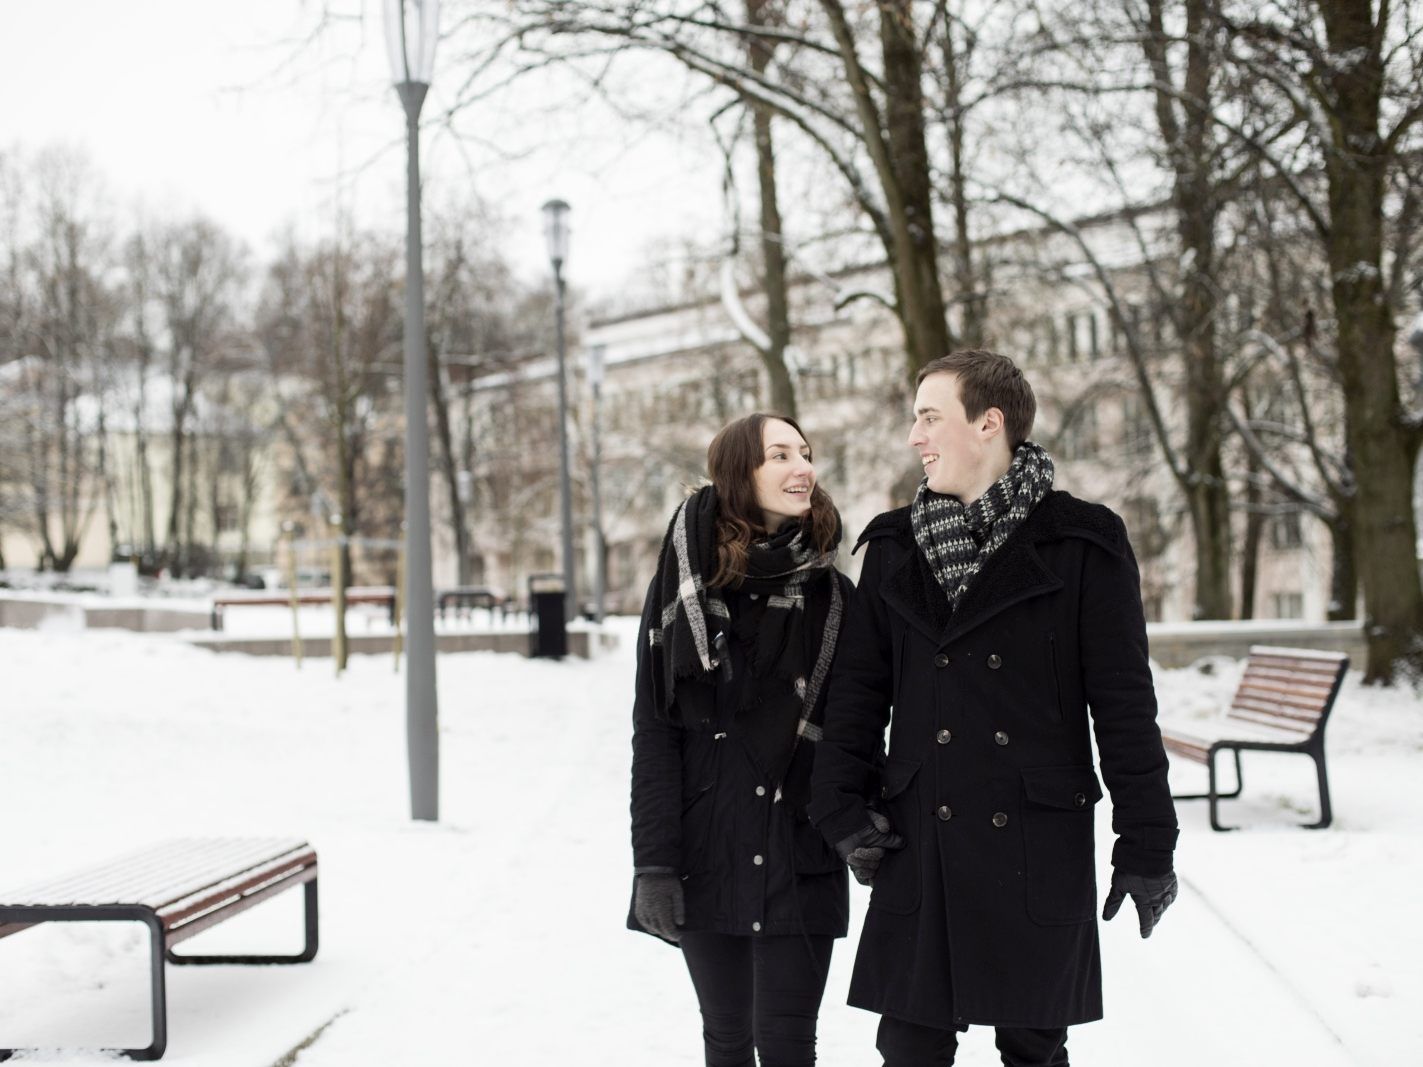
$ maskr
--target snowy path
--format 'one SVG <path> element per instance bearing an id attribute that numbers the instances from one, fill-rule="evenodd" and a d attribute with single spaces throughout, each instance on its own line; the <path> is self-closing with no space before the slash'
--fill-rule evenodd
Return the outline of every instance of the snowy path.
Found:
<path id="1" fill-rule="evenodd" d="M 626 788 L 631 650 L 561 665 L 479 653 L 442 657 L 443 822 L 417 826 L 406 819 L 401 679 L 387 657 L 358 658 L 346 679 L 334 681 L 328 664 L 211 656 L 166 639 L 115 633 L 55 634 L 0 631 L 6 682 L 0 752 L 0 811 L 8 813 L 0 883 L 8 885 L 173 833 L 302 833 L 322 853 L 322 953 L 310 967 L 170 969 L 170 1048 L 164 1062 L 202 1067 L 271 1067 L 320 1029 L 321 1035 L 292 1060 L 303 1067 L 373 1064 L 697 1065 L 699 1025 L 690 984 L 674 950 L 622 929 L 630 889 Z M 1182 896 L 1150 942 L 1140 942 L 1129 914 L 1102 927 L 1108 1020 L 1074 1030 L 1069 1044 L 1078 1065 L 1385 1065 L 1420 1046 L 1423 936 L 1411 915 L 1423 865 L 1422 708 L 1407 694 L 1358 692 L 1350 682 L 1330 731 L 1337 828 L 1312 834 L 1291 827 L 1313 794 L 1307 760 L 1246 760 L 1248 793 L 1227 815 L 1252 827 L 1247 833 L 1211 834 L 1202 804 L 1182 806 Z M 0 942 L 0 1044 L 146 1043 L 145 956 L 135 929 L 44 927 Z M 837 947 L 821 1027 L 822 1064 L 872 1065 L 875 1017 L 843 1006 L 854 938 Z M 298 939 L 298 894 L 216 928 L 192 945 L 290 948 Z M 1197 714 L 1234 682 L 1230 669 L 1210 678 L 1174 671 L 1161 677 L 1164 705 Z M 987 1032 L 966 1035 L 959 1063 L 982 1067 L 998 1062 Z"/>

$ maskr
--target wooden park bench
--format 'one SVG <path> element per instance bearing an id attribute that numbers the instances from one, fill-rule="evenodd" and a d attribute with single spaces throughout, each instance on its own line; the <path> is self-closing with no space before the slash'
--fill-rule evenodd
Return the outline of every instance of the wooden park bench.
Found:
<path id="1" fill-rule="evenodd" d="M 445 618 L 447 610 L 453 608 L 457 612 L 480 608 L 490 611 L 491 619 L 494 611 L 499 610 L 502 619 L 509 614 L 509 605 L 507 599 L 486 587 L 459 586 L 440 590 L 436 593 L 437 612 L 441 621 Z"/>
<path id="2" fill-rule="evenodd" d="M 225 609 L 233 607 L 291 607 L 294 599 L 299 606 L 324 605 L 333 603 L 334 593 L 329 589 L 300 590 L 294 598 L 290 592 L 269 594 L 257 593 L 221 595 L 213 597 L 210 615 L 211 630 L 223 631 Z M 396 593 L 392 587 L 353 587 L 347 588 L 346 601 L 348 607 L 360 604 L 377 604 L 385 607 L 390 618 L 394 622 L 396 603 Z"/>
<path id="3" fill-rule="evenodd" d="M 297 840 L 259 839 L 179 839 L 165 842 L 55 879 L 0 893 L 0 939 L 46 921 L 142 921 L 151 931 L 152 1042 L 147 1048 L 114 1050 L 136 1060 L 156 1060 L 163 1055 L 168 1040 L 164 960 L 176 964 L 284 964 L 311 961 L 318 949 L 317 855 L 310 845 Z M 305 903 L 305 948 L 297 955 L 178 955 L 173 946 L 279 893 L 304 885 Z M 0 1060 L 8 1058 L 19 1049 L 0 1049 Z"/>
<path id="4" fill-rule="evenodd" d="M 1217 816 L 1218 800 L 1239 797 L 1243 784 L 1240 755 L 1243 750 L 1297 752 L 1313 758 L 1318 782 L 1321 817 L 1307 828 L 1329 827 L 1332 817 L 1325 758 L 1324 729 L 1350 661 L 1343 653 L 1263 646 L 1251 647 L 1244 674 L 1224 717 L 1215 724 L 1194 724 L 1188 729 L 1165 725 L 1161 733 L 1168 752 L 1208 766 L 1209 784 L 1207 793 L 1177 795 L 1175 799 L 1209 799 L 1211 827 L 1216 830 L 1232 829 L 1221 825 Z M 1235 790 L 1224 794 L 1218 790 L 1215 755 L 1229 749 L 1235 760 Z"/>

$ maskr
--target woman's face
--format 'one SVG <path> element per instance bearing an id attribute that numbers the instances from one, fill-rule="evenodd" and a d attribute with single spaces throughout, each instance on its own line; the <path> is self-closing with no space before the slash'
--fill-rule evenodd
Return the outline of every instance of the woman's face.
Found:
<path id="1" fill-rule="evenodd" d="M 764 515 L 764 525 L 768 531 L 774 531 L 786 522 L 804 516 L 810 509 L 811 493 L 815 485 L 815 476 L 811 460 L 811 449 L 794 427 L 781 420 L 766 420 L 762 430 L 763 462 L 753 473 L 758 504 Z"/>

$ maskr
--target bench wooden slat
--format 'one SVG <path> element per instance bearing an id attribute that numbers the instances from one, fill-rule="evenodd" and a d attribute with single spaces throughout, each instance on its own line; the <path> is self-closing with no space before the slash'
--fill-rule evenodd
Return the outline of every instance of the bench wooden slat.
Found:
<path id="1" fill-rule="evenodd" d="M 143 904 L 157 908 L 190 895 L 238 872 L 304 846 L 302 841 L 290 839 L 179 839 L 151 849 L 142 850 L 48 882 L 37 883 L 12 892 L 0 893 L 0 903 L 61 905 Z"/>
<path id="2" fill-rule="evenodd" d="M 317 875 L 316 866 L 306 866 L 274 879 L 270 879 L 238 897 L 228 897 L 228 905 L 240 902 L 243 910 L 295 886 L 311 882 Z M 169 948 L 225 920 L 231 906 L 216 906 L 209 909 L 194 913 L 189 918 L 166 927 L 166 940 Z"/>
<path id="3" fill-rule="evenodd" d="M 1227 718 L 1273 718 L 1278 720 L 1282 726 L 1311 730 L 1322 714 L 1323 709 L 1303 708 L 1276 700 L 1249 695 L 1237 695 L 1227 714 Z"/>
<path id="4" fill-rule="evenodd" d="M 1250 657 L 1255 660 L 1282 659 L 1290 661 L 1312 662 L 1329 661 L 1336 669 L 1340 663 L 1348 660 L 1348 654 L 1336 651 L 1276 646 L 1253 645 L 1250 649 Z"/>
<path id="5" fill-rule="evenodd" d="M 1317 683 L 1301 679 L 1247 672 L 1239 683 L 1239 688 L 1282 694 L 1301 699 L 1311 700 L 1321 703 L 1325 702 L 1332 687 L 1332 678 Z"/>
<path id="6" fill-rule="evenodd" d="M 134 854 L 127 869 L 121 864 L 110 864 L 86 877 L 81 875 L 63 883 L 40 887 L 45 902 L 88 904 L 137 903 L 155 906 L 165 903 L 170 896 L 190 893 L 231 873 L 232 869 L 260 862 L 281 845 L 276 842 L 257 842 L 234 846 L 234 842 L 220 840 L 212 842 L 183 842 L 184 850 L 172 847 L 159 851 Z"/>
<path id="7" fill-rule="evenodd" d="M 195 916 L 218 907 L 224 903 L 247 896 L 266 884 L 295 875 L 315 865 L 316 857 L 314 850 L 307 846 L 211 885 L 199 891 L 174 900 L 158 909 L 159 915 L 166 927 L 176 926 Z"/>

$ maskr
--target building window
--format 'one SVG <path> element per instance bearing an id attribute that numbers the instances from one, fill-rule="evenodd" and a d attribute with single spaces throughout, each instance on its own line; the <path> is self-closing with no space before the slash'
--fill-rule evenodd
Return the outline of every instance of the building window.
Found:
<path id="1" fill-rule="evenodd" d="M 1065 415 L 1066 420 L 1059 435 L 1059 452 L 1065 460 L 1077 460 L 1094 458 L 1098 452 L 1098 440 L 1096 410 L 1092 404 L 1088 403 Z"/>
<path id="2" fill-rule="evenodd" d="M 1161 622 L 1163 618 L 1163 598 L 1161 594 L 1151 594 L 1143 597 L 1143 607 L 1145 622 Z"/>
<path id="3" fill-rule="evenodd" d="M 1139 395 L 1129 395 L 1123 400 L 1122 415 L 1122 444 L 1124 453 L 1129 456 L 1140 456 L 1150 453 L 1154 445 L 1155 433 L 1146 404 Z"/>
<path id="4" fill-rule="evenodd" d="M 1288 550 L 1300 548 L 1302 544 L 1302 534 L 1301 513 L 1297 510 L 1276 516 L 1270 524 L 1271 545 L 1277 550 Z"/>
<path id="5" fill-rule="evenodd" d="M 1303 619 L 1303 595 L 1299 592 L 1284 592 L 1272 594 L 1273 612 L 1274 617 L 1280 619 Z"/>
<path id="6" fill-rule="evenodd" d="M 1157 499 L 1149 496 L 1130 497 L 1124 502 L 1123 515 L 1132 547 L 1139 558 L 1146 559 L 1160 555 L 1168 545 L 1168 538 Z"/>

